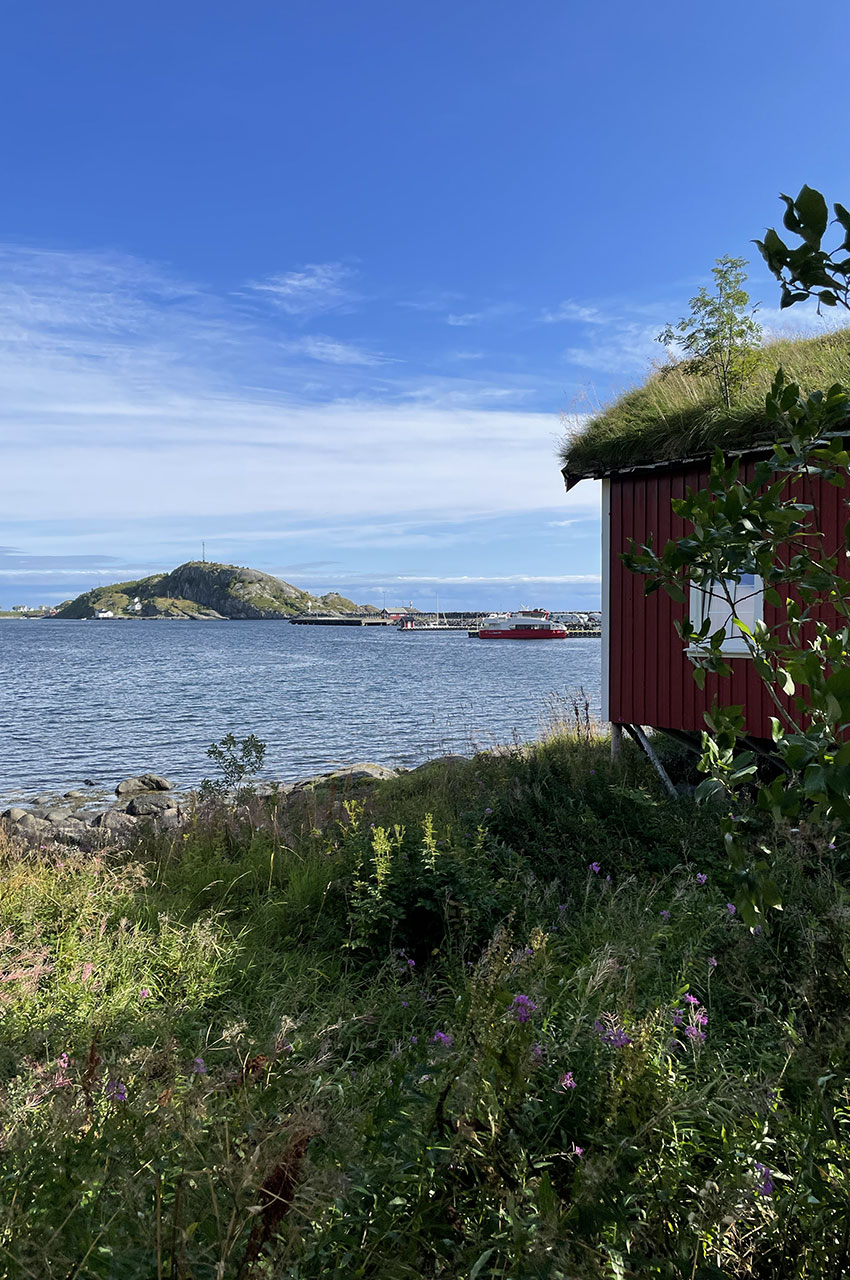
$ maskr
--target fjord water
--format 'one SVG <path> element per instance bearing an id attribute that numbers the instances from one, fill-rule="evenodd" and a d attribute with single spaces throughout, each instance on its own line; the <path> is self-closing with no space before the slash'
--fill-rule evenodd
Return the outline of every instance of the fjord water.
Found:
<path id="1" fill-rule="evenodd" d="M 406 634 L 391 628 L 334 628 L 291 625 L 285 622 L 225 622 L 21 621 L 0 619 L 0 800 L 20 799 L 39 791 L 68 789 L 87 778 L 110 790 L 123 777 L 147 768 L 166 775 L 182 790 L 216 773 L 205 753 L 208 745 L 231 731 L 238 739 L 253 733 L 268 744 L 264 776 L 289 781 L 361 759 L 409 767 L 442 753 L 464 753 L 538 735 L 549 714 L 549 704 L 582 687 L 598 711 L 600 680 L 600 640 L 592 639 L 537 642 L 480 641 L 459 633 Z"/>

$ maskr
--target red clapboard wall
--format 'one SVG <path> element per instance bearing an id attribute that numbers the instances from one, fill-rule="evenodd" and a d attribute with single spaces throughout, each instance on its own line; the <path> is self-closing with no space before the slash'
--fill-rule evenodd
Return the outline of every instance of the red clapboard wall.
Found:
<path id="1" fill-rule="evenodd" d="M 609 721 L 699 732 L 705 728 L 704 712 L 709 711 L 715 699 L 723 705 L 743 705 L 747 730 L 753 736 L 770 738 L 770 717 L 777 712 L 768 692 L 748 657 L 729 657 L 734 674 L 728 678 L 709 674 L 701 691 L 693 678 L 693 667 L 673 622 L 687 616 L 687 605 L 674 602 L 663 590 L 644 596 L 645 576 L 629 572 L 622 563 L 621 554 L 629 550 L 631 538 L 640 548 L 652 535 L 655 548 L 661 551 L 668 540 L 685 536 L 686 523 L 672 513 L 671 500 L 684 496 L 687 489 L 701 489 L 709 479 L 708 463 L 611 476 L 610 487 L 610 585 L 608 627 L 609 663 Z M 844 544 L 844 526 L 847 520 L 846 491 L 815 479 L 804 499 L 816 506 L 818 527 L 824 534 L 824 549 L 829 555 Z M 764 620 L 770 626 L 778 620 L 778 609 L 765 603 Z M 742 479 L 752 479 L 753 461 L 741 465 Z M 838 564 L 848 564 L 842 556 Z"/>

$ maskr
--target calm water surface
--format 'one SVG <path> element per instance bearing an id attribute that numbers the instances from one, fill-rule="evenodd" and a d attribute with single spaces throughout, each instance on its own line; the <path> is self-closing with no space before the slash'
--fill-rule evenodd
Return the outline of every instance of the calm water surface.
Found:
<path id="1" fill-rule="evenodd" d="M 89 622 L 0 620 L 0 801 L 40 791 L 73 787 L 87 777 L 110 789 L 123 777 L 147 768 L 165 774 L 181 789 L 215 773 L 204 752 L 209 744 L 231 731 L 239 738 L 253 732 L 268 744 L 265 775 L 287 781 L 358 759 L 409 766 L 444 752 L 468 753 L 477 748 L 536 736 L 547 718 L 547 704 L 583 687 L 598 709 L 600 681 L 600 641 L 591 639 L 533 643 L 477 641 L 461 633 L 405 634 L 394 629 L 299 627 L 282 622 Z"/>

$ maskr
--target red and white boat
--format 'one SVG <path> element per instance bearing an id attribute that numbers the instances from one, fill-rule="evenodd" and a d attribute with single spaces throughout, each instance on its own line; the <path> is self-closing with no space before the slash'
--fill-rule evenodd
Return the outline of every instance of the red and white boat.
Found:
<path id="1" fill-rule="evenodd" d="M 552 620 L 548 611 L 540 609 L 521 609 L 507 614 L 491 615 L 483 620 L 478 630 L 478 637 L 482 639 L 566 639 L 569 633 L 562 622 Z"/>

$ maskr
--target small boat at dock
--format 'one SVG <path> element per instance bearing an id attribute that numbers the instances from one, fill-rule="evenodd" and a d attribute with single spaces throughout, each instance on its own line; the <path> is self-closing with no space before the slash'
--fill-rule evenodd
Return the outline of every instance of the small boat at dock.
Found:
<path id="1" fill-rule="evenodd" d="M 531 640 L 552 639 L 566 639 L 570 633 L 563 622 L 552 619 L 548 611 L 541 609 L 521 609 L 505 614 L 493 614 L 483 620 L 476 632 L 470 631 L 471 636 L 477 635 L 479 639 L 527 639 Z"/>

